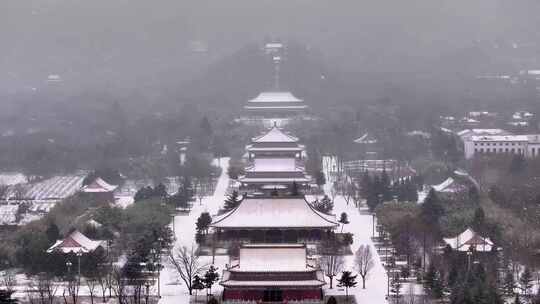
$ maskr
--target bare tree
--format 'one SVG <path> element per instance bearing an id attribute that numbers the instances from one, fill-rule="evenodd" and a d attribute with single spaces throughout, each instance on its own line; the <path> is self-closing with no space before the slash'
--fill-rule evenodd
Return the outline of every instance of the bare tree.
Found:
<path id="1" fill-rule="evenodd" d="M 96 273 L 96 280 L 98 284 L 100 287 L 102 299 L 103 302 L 106 302 L 106 293 L 108 287 L 110 290 L 110 280 L 111 276 L 109 271 L 110 271 L 109 267 L 107 266 L 102 266 L 104 267 L 100 267 Z"/>
<path id="2" fill-rule="evenodd" d="M 71 275 L 68 279 L 67 284 L 68 282 L 67 288 L 67 292 L 70 299 L 71 297 L 71 304 L 77 304 L 77 303 L 79 296 L 80 283 L 80 279 L 75 277 L 76 276 Z M 66 291 L 64 288 L 64 292 L 63 296 L 65 301 L 66 301 L 65 291 Z"/>
<path id="3" fill-rule="evenodd" d="M 110 278 L 110 287 L 114 292 L 114 293 L 118 300 L 118 304 L 125 304 L 127 301 L 127 295 L 128 293 L 127 288 L 126 281 L 123 276 L 122 271 L 120 268 L 115 267 L 112 271 Z"/>
<path id="4" fill-rule="evenodd" d="M 185 247 L 178 248 L 174 250 L 169 253 L 169 259 L 173 265 L 188 289 L 190 295 L 192 295 L 193 285 L 193 281 L 194 277 L 202 272 L 209 265 L 201 265 L 199 262 L 199 256 L 195 252 L 195 250 L 192 246 L 191 250 L 184 246 Z"/>
<path id="5" fill-rule="evenodd" d="M 9 188 L 9 186 L 8 185 L 0 184 L 0 200 L 7 200 L 7 196 Z"/>
<path id="6" fill-rule="evenodd" d="M 6 270 L 3 276 L 2 281 L 2 285 L 4 286 L 5 290 L 9 292 L 13 292 L 16 285 L 17 284 L 16 277 L 13 271 L 9 270 Z"/>
<path id="7" fill-rule="evenodd" d="M 330 289 L 334 288 L 333 287 L 333 278 L 339 274 L 342 270 L 344 265 L 344 259 L 341 255 L 334 254 L 330 255 L 322 255 L 319 261 L 319 264 L 321 268 L 330 281 Z"/>
<path id="8" fill-rule="evenodd" d="M 36 304 L 37 302 L 36 297 L 35 299 L 36 287 L 32 284 L 34 283 L 30 282 L 25 289 L 25 292 L 27 296 L 27 302 L 30 304 Z"/>
<path id="9" fill-rule="evenodd" d="M 362 279 L 363 290 L 365 287 L 365 283 L 368 277 L 371 270 L 374 266 L 374 262 L 373 255 L 371 251 L 371 247 L 368 245 L 361 245 L 355 254 L 355 262 L 358 272 Z"/>
<path id="10" fill-rule="evenodd" d="M 414 304 L 415 302 L 415 284 L 411 283 L 408 286 L 408 304 Z"/>
<path id="11" fill-rule="evenodd" d="M 54 300 L 58 287 L 58 286 L 54 284 L 54 278 L 46 273 L 40 273 L 37 278 L 37 291 L 40 298 L 40 302 L 43 303 L 48 302 L 49 304 L 53 304 Z"/>
<path id="12" fill-rule="evenodd" d="M 90 299 L 90 303 L 93 304 L 94 304 L 94 300 L 96 293 L 96 289 L 99 284 L 97 277 L 89 277 L 85 279 L 86 284 L 88 288 Z"/>
<path id="13" fill-rule="evenodd" d="M 26 187 L 22 184 L 17 184 L 13 186 L 12 197 L 13 199 L 17 201 L 21 201 L 25 199 L 26 189 Z"/>

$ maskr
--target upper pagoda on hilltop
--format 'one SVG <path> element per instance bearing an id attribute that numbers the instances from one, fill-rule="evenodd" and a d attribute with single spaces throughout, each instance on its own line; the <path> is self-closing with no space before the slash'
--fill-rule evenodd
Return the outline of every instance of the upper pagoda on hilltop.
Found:
<path id="1" fill-rule="evenodd" d="M 285 57 L 285 45 L 280 42 L 278 43 L 272 42 L 265 45 L 264 50 L 266 56 L 270 56 L 274 65 L 274 80 L 273 88 L 269 90 L 261 92 L 255 97 L 247 101 L 244 107 L 244 117 L 240 120 L 252 124 L 258 124 L 262 123 L 265 127 L 279 120 L 281 126 L 286 125 L 292 118 L 305 115 L 308 107 L 302 99 L 296 97 L 290 91 L 282 90 L 280 83 L 280 67 Z"/>

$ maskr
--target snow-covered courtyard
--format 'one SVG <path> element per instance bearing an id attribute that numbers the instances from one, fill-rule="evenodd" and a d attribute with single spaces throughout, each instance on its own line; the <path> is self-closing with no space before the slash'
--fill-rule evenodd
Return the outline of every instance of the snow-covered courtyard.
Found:
<path id="1" fill-rule="evenodd" d="M 179 214 L 174 217 L 174 230 L 176 238 L 175 248 L 185 246 L 189 248 L 197 245 L 195 241 L 196 227 L 196 222 L 201 213 L 208 212 L 212 215 L 217 213 L 219 209 L 223 204 L 229 185 L 229 179 L 227 172 L 229 162 L 229 158 L 221 158 L 218 163 L 222 170 L 214 194 L 211 196 L 203 198 L 202 202 L 195 201 L 192 210 L 187 214 Z M 187 289 L 184 284 L 180 279 L 177 272 L 169 262 L 167 257 L 164 256 L 162 261 L 164 266 L 160 276 L 160 289 L 162 297 L 158 303 L 165 304 L 178 304 L 189 303 L 190 296 Z M 218 268 L 220 273 L 229 261 L 228 256 L 216 255 L 214 265 Z M 213 258 L 208 256 L 203 256 L 200 260 L 202 264 L 210 264 Z M 216 285 L 212 290 L 214 294 L 221 292 L 220 286 Z M 200 296 L 201 299 L 205 297 Z"/>
<path id="2" fill-rule="evenodd" d="M 350 247 L 354 253 L 361 245 L 366 244 L 372 247 L 375 265 L 370 274 L 366 284 L 366 289 L 362 289 L 360 281 L 356 288 L 350 289 L 350 293 L 356 297 L 358 303 L 386 303 L 387 283 L 387 275 L 371 239 L 372 233 L 372 216 L 363 210 L 356 208 L 352 203 L 348 205 L 343 197 L 337 196 L 334 203 L 334 214 L 338 215 L 345 211 L 349 217 L 350 224 L 346 225 L 343 231 L 353 233 L 353 243 Z M 175 247 L 184 246 L 189 247 L 196 246 L 195 239 L 195 224 L 197 219 L 202 212 L 208 212 L 215 215 L 224 201 L 229 183 L 229 179 L 227 175 L 228 159 L 224 157 L 221 161 L 222 174 L 219 179 L 214 195 L 203 199 L 201 204 L 195 202 L 193 208 L 189 214 L 175 216 L 174 228 L 176 237 Z M 181 281 L 170 263 L 163 256 L 164 269 L 161 274 L 160 281 L 161 298 L 160 303 L 167 304 L 180 304 L 189 302 L 189 295 L 187 289 Z M 217 255 L 215 261 L 215 266 L 222 270 L 229 261 L 228 256 L 221 256 Z M 344 289 L 337 287 L 329 289 L 327 285 L 324 292 L 328 295 L 345 295 Z M 354 255 L 345 256 L 346 263 L 345 270 L 355 271 L 354 262 Z M 329 193 L 333 181 L 329 178 L 324 191 Z M 211 263 L 211 257 L 205 256 L 200 259 L 205 263 Z M 213 288 L 214 295 L 221 292 L 220 286 Z"/>
<path id="3" fill-rule="evenodd" d="M 372 216 L 367 211 L 367 207 L 356 208 L 351 201 L 348 206 L 343 196 L 336 196 L 334 200 L 334 207 L 333 211 L 338 217 L 343 212 L 347 213 L 350 224 L 344 226 L 343 232 L 349 232 L 353 234 L 353 243 L 351 246 L 352 253 L 356 252 L 361 245 L 369 245 L 374 256 L 374 266 L 369 275 L 366 284 L 366 289 L 362 289 L 360 280 L 360 276 L 357 278 L 359 282 L 357 286 L 349 290 L 350 294 L 354 294 L 358 303 L 368 303 L 373 304 L 386 303 L 386 299 L 388 279 L 384 268 L 371 239 L 373 228 Z M 345 256 L 345 270 L 350 270 L 355 272 L 354 254 Z M 328 174 L 327 182 L 324 188 L 326 193 L 329 193 L 333 183 L 332 174 Z M 322 163 L 330 167 L 323 168 L 323 172 L 332 172 L 331 168 L 335 168 L 332 162 L 327 160 Z M 345 294 L 344 290 L 337 289 L 329 290 L 327 285 L 326 294 Z"/>

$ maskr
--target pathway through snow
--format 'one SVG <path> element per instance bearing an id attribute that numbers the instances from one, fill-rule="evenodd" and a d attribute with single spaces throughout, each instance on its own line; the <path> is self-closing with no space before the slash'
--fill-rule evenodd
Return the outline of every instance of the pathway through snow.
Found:
<path id="1" fill-rule="evenodd" d="M 176 238 L 175 247 L 185 246 L 189 248 L 196 246 L 195 237 L 196 232 L 195 225 L 197 218 L 204 212 L 208 212 L 212 215 L 216 214 L 223 204 L 229 183 L 229 179 L 227 172 L 229 162 L 229 158 L 221 158 L 219 164 L 222 170 L 213 196 L 205 197 L 200 204 L 196 200 L 190 213 L 185 215 L 176 215 L 174 221 L 174 227 Z M 161 304 L 185 304 L 189 303 L 189 295 L 187 289 L 172 266 L 169 262 L 167 257 L 163 256 L 162 261 L 164 265 L 160 278 L 160 285 L 162 297 L 159 302 Z M 218 272 L 221 273 L 228 261 L 228 256 L 216 256 L 214 265 L 219 268 Z M 205 256 L 200 259 L 202 264 L 207 264 L 211 263 L 211 257 Z M 217 283 L 212 290 L 215 294 L 221 290 Z M 203 300 L 205 291 L 200 291 L 200 300 Z"/>
<path id="2" fill-rule="evenodd" d="M 373 253 L 375 266 L 371 271 L 366 284 L 366 289 L 362 289 L 362 285 L 360 275 L 357 279 L 358 283 L 356 287 L 349 290 L 349 293 L 356 296 L 357 303 L 367 303 L 371 304 L 386 303 L 387 283 L 387 275 L 371 239 L 372 233 L 372 216 L 367 213 L 367 208 L 361 212 L 351 201 L 348 206 L 343 196 L 336 196 L 334 202 L 334 212 L 338 218 L 342 212 L 346 212 L 350 223 L 344 227 L 343 232 L 349 232 L 353 234 L 353 243 L 351 247 L 353 255 L 345 256 L 345 261 L 346 265 L 343 270 L 351 270 L 356 272 L 354 261 L 354 253 L 358 250 L 359 246 L 365 244 L 370 246 Z M 329 194 L 333 181 L 331 177 L 327 175 L 327 182 L 324 188 L 325 192 Z M 345 294 L 345 291 L 339 291 L 335 286 L 332 290 L 328 289 L 324 290 L 326 294 Z M 330 161 L 324 161 L 323 164 L 332 165 Z M 324 168 L 324 172 L 329 172 L 331 168 Z"/>

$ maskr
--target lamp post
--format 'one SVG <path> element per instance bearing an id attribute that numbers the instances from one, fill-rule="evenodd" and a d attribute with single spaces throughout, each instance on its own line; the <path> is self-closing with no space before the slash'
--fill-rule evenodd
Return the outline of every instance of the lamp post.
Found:
<path id="1" fill-rule="evenodd" d="M 387 272 L 387 299 L 389 299 L 390 293 L 390 274 L 391 276 L 390 268 Z"/>
<path id="2" fill-rule="evenodd" d="M 113 262 L 111 254 L 112 239 L 108 239 L 107 242 L 107 257 L 109 261 L 109 267 L 110 267 L 107 275 L 108 279 L 109 294 L 109 298 L 112 298 L 112 282 L 111 284 L 112 277 L 111 279 L 113 268 Z"/>
<path id="3" fill-rule="evenodd" d="M 68 270 L 68 275 L 69 275 L 71 274 L 71 270 L 72 262 L 68 260 L 66 263 L 66 266 Z"/>
<path id="4" fill-rule="evenodd" d="M 148 268 L 148 264 L 144 262 L 141 262 L 137 264 L 140 266 L 140 274 L 139 278 L 140 280 L 144 280 L 144 286 L 146 287 L 145 300 L 145 304 L 148 304 L 149 294 L 149 289 L 150 283 L 148 279 L 148 273 L 150 269 Z M 145 268 L 147 269 L 145 273 Z"/>
<path id="5" fill-rule="evenodd" d="M 175 225 L 175 215 L 176 215 L 174 211 L 173 210 L 172 219 L 172 228 L 173 236 L 173 240 L 176 240 Z M 176 207 L 175 210 L 176 212 Z"/>
<path id="6" fill-rule="evenodd" d="M 468 250 L 467 253 L 466 252 L 468 263 L 467 261 L 468 266 L 467 268 L 469 272 L 470 270 L 471 258 L 472 254 L 473 254 L 471 250 Z"/>
<path id="7" fill-rule="evenodd" d="M 161 268 L 160 261 L 160 252 L 159 252 L 155 249 L 151 249 L 150 252 L 153 256 L 154 260 L 153 266 L 154 264 L 154 272 L 157 268 L 157 274 L 158 272 L 157 278 L 157 282 L 158 298 L 161 298 L 160 291 L 160 266 Z M 160 238 L 157 240 L 161 239 L 163 238 Z"/>
<path id="8" fill-rule="evenodd" d="M 149 296 L 150 281 L 149 283 L 148 279 L 145 283 L 146 290 L 145 303 L 146 304 L 148 304 Z"/>
<path id="9" fill-rule="evenodd" d="M 81 273 L 81 261 L 82 251 L 81 253 L 80 251 L 76 253 L 76 255 L 78 259 L 78 279 L 80 283 Z"/>
<path id="10" fill-rule="evenodd" d="M 373 211 L 372 216 L 372 236 L 374 239 L 375 235 L 375 214 Z"/>

